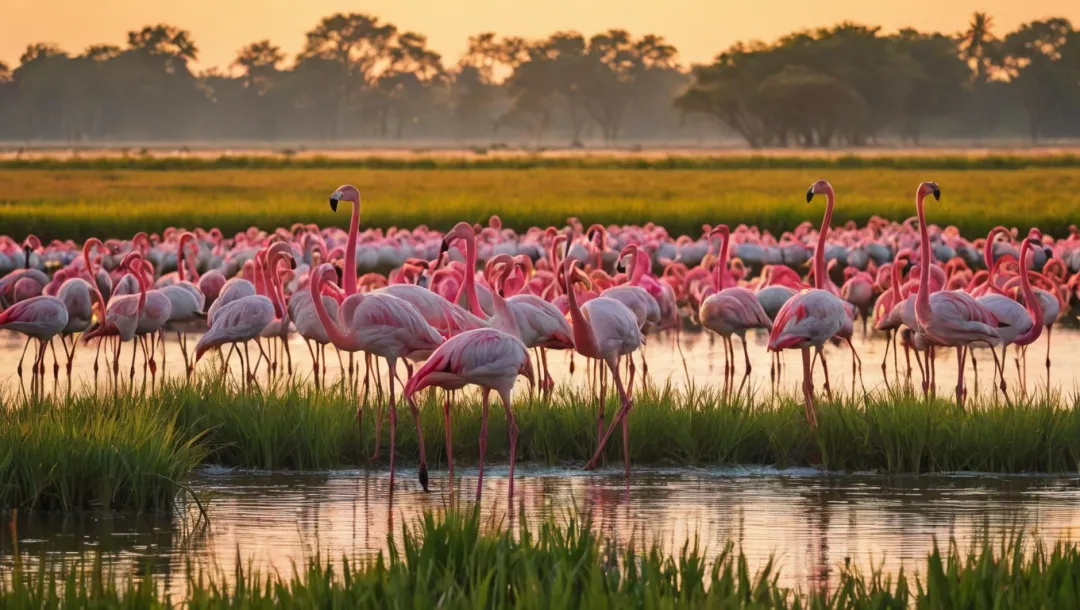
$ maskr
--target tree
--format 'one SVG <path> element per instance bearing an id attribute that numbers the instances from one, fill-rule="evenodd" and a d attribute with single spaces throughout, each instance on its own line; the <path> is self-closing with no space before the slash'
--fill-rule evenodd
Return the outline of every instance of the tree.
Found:
<path id="1" fill-rule="evenodd" d="M 993 20 L 986 12 L 974 12 L 968 30 L 960 35 L 962 57 L 974 71 L 974 78 L 977 83 L 984 83 L 988 80 L 989 70 L 994 52 L 994 46 L 997 41 L 992 32 Z"/>
<path id="2" fill-rule="evenodd" d="M 379 19 L 370 15 L 355 13 L 344 14 L 339 13 L 323 19 L 313 30 L 306 34 L 307 40 L 300 57 L 304 59 L 316 57 L 336 62 L 340 68 L 339 79 L 336 87 L 338 103 L 336 113 L 335 136 L 343 135 L 346 117 L 355 90 L 361 91 L 375 80 L 378 67 L 389 60 L 388 50 L 397 30 L 393 24 L 381 24 Z"/>
<path id="3" fill-rule="evenodd" d="M 265 93 L 273 79 L 278 74 L 278 66 L 286 57 L 279 47 L 266 39 L 248 44 L 239 51 L 232 65 L 241 68 L 244 73 L 244 86 L 256 90 L 260 95 Z"/>
<path id="4" fill-rule="evenodd" d="M 997 65 L 1010 77 L 1010 81 L 1018 91 L 1028 115 L 1028 130 L 1033 143 L 1050 130 L 1076 131 L 1076 115 L 1080 110 L 1080 35 L 1074 31 L 1070 22 L 1062 17 L 1023 24 L 1015 31 L 1007 35 L 1001 44 Z"/>

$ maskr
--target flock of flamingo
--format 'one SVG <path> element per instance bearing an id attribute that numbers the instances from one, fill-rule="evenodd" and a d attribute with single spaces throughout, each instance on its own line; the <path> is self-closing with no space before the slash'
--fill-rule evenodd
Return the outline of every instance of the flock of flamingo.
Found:
<path id="1" fill-rule="evenodd" d="M 103 346 L 111 361 L 113 390 L 120 388 L 120 344 L 132 341 L 155 384 L 159 346 L 164 361 L 164 334 L 175 331 L 188 377 L 208 350 L 220 352 L 223 371 L 235 353 L 245 387 L 253 383 L 264 360 L 268 376 L 293 369 L 288 338 L 294 332 L 304 339 L 312 359 L 315 385 L 325 384 L 326 346 L 347 354 L 350 383 L 359 380 L 360 357 L 365 365 L 364 383 L 379 378 L 379 360 L 388 364 L 391 488 L 398 396 L 411 410 L 420 440 L 419 482 L 427 490 L 428 476 L 415 394 L 426 388 L 443 388 L 450 481 L 454 480 L 449 425 L 453 390 L 479 386 L 483 404 L 478 495 L 482 484 L 490 392 L 499 394 L 509 425 L 511 495 L 518 432 L 510 395 L 519 375 L 548 393 L 555 385 L 547 364 L 546 350 L 571 350 L 600 367 L 601 398 L 609 371 L 621 405 L 607 428 L 599 407 L 597 449 L 586 468 L 594 468 L 615 428 L 622 427 L 625 467 L 629 474 L 628 421 L 637 366 L 634 359 L 651 331 L 679 327 L 686 316 L 724 340 L 726 382 L 735 372 L 734 335 L 742 339 L 746 376 L 751 367 L 745 334 L 754 328 L 769 331 L 769 351 L 797 350 L 801 353 L 806 420 L 816 427 L 813 369 L 820 360 L 827 392 L 831 392 L 823 345 L 846 340 L 855 369 L 862 366 L 851 342 L 856 320 L 885 333 L 898 369 L 897 339 L 918 364 L 924 393 L 934 386 L 935 349 L 956 348 L 958 365 L 956 400 L 961 409 L 966 401 L 965 360 L 978 348 L 990 349 L 1005 398 L 1005 353 L 1010 345 L 1023 352 L 1046 331 L 1048 377 L 1050 330 L 1080 290 L 1080 232 L 1058 241 L 1034 228 L 1016 244 L 1016 231 L 997 226 L 987 237 L 968 242 L 956 229 L 927 225 L 925 201 L 942 195 L 937 183 L 923 182 L 916 191 L 916 217 L 899 224 L 874 217 L 864 226 L 830 227 L 836 194 L 828 182 L 820 179 L 806 191 L 807 202 L 822 194 L 828 202 L 819 231 L 807 222 L 778 239 L 753 227 L 704 226 L 701 238 L 672 238 L 659 225 L 587 227 L 572 218 L 565 229 L 535 227 L 520 235 L 493 217 L 487 226 L 459 223 L 445 234 L 428 228 L 359 231 L 361 198 L 355 186 L 342 185 L 328 198 L 333 211 L 344 202 L 353 207 L 348 231 L 302 224 L 268 233 L 253 228 L 227 239 L 218 231 L 168 229 L 159 236 L 141 233 L 128 240 L 42 243 L 32 235 L 21 243 L 0 235 L 0 328 L 26 335 L 18 376 L 31 341 L 38 342 L 32 362 L 31 391 L 44 386 L 46 350 L 52 350 L 54 383 L 61 371 L 54 340 L 60 339 L 69 379 L 77 345 L 96 340 L 95 379 Z M 136 351 L 133 347 L 129 374 L 134 388 Z M 187 334 L 202 333 L 189 353 Z M 833 282 L 832 268 L 842 269 L 842 284 Z M 403 385 L 397 376 L 399 360 L 407 371 Z"/>

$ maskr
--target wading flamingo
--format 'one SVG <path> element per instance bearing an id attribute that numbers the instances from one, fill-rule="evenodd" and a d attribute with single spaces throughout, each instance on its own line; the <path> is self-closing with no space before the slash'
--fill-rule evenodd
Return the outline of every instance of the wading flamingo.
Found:
<path id="1" fill-rule="evenodd" d="M 834 188 L 825 180 L 819 180 L 810 187 L 806 195 L 807 202 L 812 201 L 814 194 L 824 194 L 828 200 L 814 256 L 815 289 L 801 292 L 785 303 L 774 320 L 768 346 L 769 350 L 778 352 L 785 349 L 800 349 L 802 356 L 804 378 L 803 383 L 804 405 L 808 423 L 812 428 L 817 426 L 813 395 L 812 368 L 810 348 L 814 348 L 821 358 L 827 381 L 828 377 L 826 362 L 821 350 L 824 343 L 833 337 L 846 331 L 849 337 L 853 329 L 852 319 L 849 315 L 844 301 L 826 289 L 827 275 L 824 257 L 825 241 L 830 225 L 835 199 Z"/>
<path id="2" fill-rule="evenodd" d="M 425 321 L 416 309 L 401 299 L 377 292 L 365 294 L 355 293 L 344 300 L 339 309 L 345 331 L 331 319 L 321 298 L 323 277 L 327 274 L 337 275 L 332 265 L 326 262 L 318 266 L 311 275 L 309 289 L 315 312 L 332 342 L 348 350 L 361 350 L 387 360 L 389 369 L 390 455 L 390 483 L 393 487 L 397 418 L 396 391 L 396 367 L 398 359 L 409 358 L 418 360 L 428 357 L 443 341 L 441 335 Z M 407 397 L 415 421 L 420 447 L 419 481 L 424 489 L 428 490 L 428 477 L 423 437 L 417 408 L 409 393 Z M 380 442 L 381 424 L 376 429 L 376 444 Z"/>
<path id="3" fill-rule="evenodd" d="M 617 425 L 622 423 L 625 473 L 629 476 L 629 444 L 627 416 L 632 407 L 632 399 L 624 387 L 618 368 L 618 359 L 639 349 L 644 341 L 634 313 L 619 301 L 605 297 L 596 297 L 580 307 L 572 283 L 572 277 L 579 261 L 567 257 L 563 262 L 565 286 L 574 335 L 575 351 L 587 358 L 603 361 L 611 371 L 621 403 L 621 408 L 606 431 L 602 430 L 604 410 L 602 404 L 598 417 L 598 434 L 603 432 L 594 455 L 585 467 L 586 471 L 594 469 L 610 436 Z"/>
<path id="4" fill-rule="evenodd" d="M 915 299 L 915 311 L 920 333 L 926 336 L 933 344 L 956 348 L 958 361 L 957 405 L 963 409 L 966 394 L 963 375 L 966 351 L 969 346 L 983 344 L 989 346 L 997 359 L 994 347 L 1000 340 L 996 319 L 990 311 L 965 292 L 959 291 L 940 291 L 930 294 L 930 240 L 926 224 L 924 199 L 931 193 L 936 201 L 940 199 L 940 189 L 935 182 L 924 182 L 919 185 L 916 196 L 916 205 L 920 228 L 920 257 L 921 265 L 918 292 Z"/>

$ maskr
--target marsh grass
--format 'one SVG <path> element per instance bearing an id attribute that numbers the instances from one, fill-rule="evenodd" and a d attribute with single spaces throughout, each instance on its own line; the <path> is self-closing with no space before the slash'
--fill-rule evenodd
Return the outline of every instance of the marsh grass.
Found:
<path id="1" fill-rule="evenodd" d="M 318 470 L 367 465 L 374 446 L 375 404 L 364 405 L 362 423 L 357 420 L 358 398 L 336 386 L 319 391 L 309 385 L 285 384 L 242 392 L 221 381 L 206 380 L 188 384 L 174 380 L 150 395 L 95 393 L 28 401 L 10 395 L 0 407 L 0 505 L 60 509 L 79 507 L 121 507 L 143 510 L 167 509 L 180 481 L 193 469 L 204 464 L 268 470 Z M 899 474 L 967 471 L 1008 473 L 1080 471 L 1080 397 L 1042 396 L 1014 404 L 974 401 L 965 412 L 944 398 L 927 401 L 908 393 L 845 396 L 819 405 L 817 432 L 805 426 L 802 404 L 785 396 L 727 397 L 712 388 L 676 389 L 652 386 L 637 394 L 629 419 L 631 460 L 634 465 L 815 467 L 838 471 L 875 471 Z M 583 393 L 562 389 L 549 400 L 532 400 L 521 391 L 514 408 L 520 431 L 518 460 L 546 465 L 581 466 L 590 458 L 596 443 L 596 401 Z M 452 414 L 453 454 L 460 463 L 476 463 L 482 406 L 474 392 L 455 397 Z M 445 441 L 441 393 L 423 392 L 418 403 L 431 467 L 445 467 Z M 487 462 L 508 460 L 506 421 L 501 409 L 490 411 Z M 406 462 L 418 460 L 418 443 L 409 409 L 399 408 L 397 455 Z M 612 464 L 622 463 L 621 435 L 615 434 L 605 454 Z M 383 457 L 388 453 L 388 417 L 384 417 Z M 610 424 L 617 406 L 612 398 L 606 406 Z"/>
<path id="2" fill-rule="evenodd" d="M 21 236 L 32 232 L 43 238 L 127 237 L 139 231 L 160 231 L 169 226 L 219 228 L 227 235 L 255 226 L 269 230 L 299 222 L 346 227 L 349 210 L 332 213 L 325 199 L 331 189 L 346 181 L 356 184 L 364 196 L 362 227 L 412 227 L 422 224 L 446 230 L 460 220 L 483 222 L 498 213 L 506 225 L 521 230 L 534 226 L 562 225 L 572 215 L 586 223 L 633 224 L 656 222 L 673 234 L 700 235 L 702 223 L 752 224 L 777 235 L 821 214 L 821 205 L 805 203 L 806 186 L 824 176 L 830 180 L 838 192 L 834 225 L 852 220 L 861 224 L 875 215 L 901 221 L 914 215 L 913 192 L 919 182 L 932 178 L 942 185 L 945 197 L 929 212 L 933 223 L 958 226 L 969 239 L 984 234 L 994 225 L 1040 228 L 1046 233 L 1064 236 L 1080 208 L 1080 171 L 1056 167 L 1003 171 L 980 169 L 811 168 L 687 170 L 564 168 L 467 170 L 419 169 L 408 171 L 346 167 L 335 169 L 234 169 L 175 171 L 115 169 L 0 169 L 0 225 L 6 235 Z"/>
<path id="3" fill-rule="evenodd" d="M 713 557 L 695 541 L 687 541 L 679 553 L 668 554 L 656 543 L 633 542 L 622 548 L 598 534 L 589 521 L 548 519 L 535 526 L 523 518 L 516 534 L 501 525 L 486 526 L 476 514 L 451 511 L 441 515 L 426 513 L 417 523 L 404 526 L 400 547 L 390 535 L 387 551 L 370 560 L 332 562 L 316 556 L 287 575 L 252 572 L 238 559 L 231 578 L 222 571 L 193 569 L 189 561 L 185 601 L 160 593 L 149 570 L 141 577 L 118 577 L 96 556 L 84 555 L 73 563 L 45 557 L 36 562 L 17 554 L 12 578 L 0 578 L 0 607 L 163 608 L 389 608 L 825 608 L 1075 608 L 1080 602 L 1080 548 L 1072 543 L 1028 544 L 1022 534 L 1006 536 L 996 543 L 985 539 L 962 552 L 954 541 L 943 550 L 936 545 L 913 577 L 902 569 L 893 576 L 877 569 L 865 574 L 848 564 L 839 566 L 834 589 L 802 591 L 779 586 L 780 568 L 771 560 L 755 570 L 730 541 Z"/>

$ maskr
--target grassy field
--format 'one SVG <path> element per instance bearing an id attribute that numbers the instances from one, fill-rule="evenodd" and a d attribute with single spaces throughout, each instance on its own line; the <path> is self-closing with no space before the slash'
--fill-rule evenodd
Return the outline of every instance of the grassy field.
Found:
<path id="1" fill-rule="evenodd" d="M 804 194 L 814 180 L 826 176 L 837 189 L 836 225 L 852 219 L 861 223 L 875 215 L 901 220 L 914 215 L 913 194 L 918 182 L 932 179 L 942 184 L 943 200 L 929 207 L 930 222 L 956 225 L 970 238 L 983 234 L 995 225 L 1037 226 L 1060 237 L 1080 215 L 1080 170 L 1052 167 L 1011 170 L 977 169 L 790 168 L 780 169 L 614 169 L 581 167 L 526 169 L 378 169 L 359 167 L 283 169 L 196 169 L 185 171 L 126 169 L 73 169 L 60 165 L 60 169 L 0 169 L 0 225 L 3 233 L 17 237 L 33 232 L 43 238 L 127 237 L 140 230 L 159 231 L 168 226 L 219 227 L 227 234 L 256 225 L 266 230 L 300 221 L 347 227 L 349 210 L 331 213 L 326 196 L 340 183 L 353 182 L 364 196 L 362 226 L 414 226 L 420 224 L 446 229 L 459 220 L 484 221 L 492 214 L 501 214 L 505 224 L 521 229 L 562 223 L 571 215 L 590 223 L 660 223 L 674 233 L 700 234 L 702 223 L 754 224 L 778 233 L 807 220 L 819 222 L 824 203 L 806 204 Z"/>
<path id="2" fill-rule="evenodd" d="M 549 520 L 536 525 L 523 522 L 519 533 L 483 524 L 478 516 L 451 512 L 438 517 L 428 512 L 418 524 L 405 526 L 403 545 L 397 546 L 391 537 L 389 551 L 372 560 L 332 562 L 316 556 L 289 575 L 244 570 L 243 558 L 237 558 L 232 585 L 223 569 L 198 571 L 187 579 L 188 603 L 161 595 L 151 578 L 117 578 L 92 556 L 84 556 L 72 565 L 49 559 L 34 561 L 17 554 L 12 579 L 0 579 L 0 607 L 23 608 L 328 608 L 652 608 L 812 608 L 816 609 L 991 608 L 1075 608 L 1080 601 L 1080 545 L 1060 542 L 1052 548 L 1028 544 L 1021 535 L 983 543 L 961 552 L 954 541 L 946 550 L 935 547 L 923 564 L 891 576 L 875 570 L 867 574 L 847 565 L 839 566 L 834 590 L 798 591 L 777 585 L 780 569 L 771 561 L 756 572 L 730 542 L 714 558 L 689 540 L 680 553 L 669 556 L 655 543 L 620 548 L 613 542 L 597 535 L 589 522 Z"/>
<path id="3" fill-rule="evenodd" d="M 0 506 L 64 510 L 98 506 L 165 511 L 188 471 L 202 464 L 274 470 L 285 469 L 309 470 L 364 465 L 374 446 L 374 410 L 366 408 L 362 437 L 356 419 L 356 398 L 339 392 L 293 387 L 243 395 L 212 382 L 189 385 L 174 383 L 147 397 L 84 394 L 67 399 L 27 402 L 13 398 L 0 405 Z M 820 405 L 816 433 L 805 426 L 802 404 L 788 398 L 759 397 L 751 402 L 726 399 L 712 390 L 651 390 L 638 395 L 630 419 L 631 461 L 638 465 L 767 465 L 897 473 L 972 471 L 1010 473 L 1033 472 L 1076 472 L 1080 467 L 1080 399 L 1043 398 L 1011 406 L 998 403 L 976 404 L 963 413 L 945 398 L 928 402 L 905 394 L 865 399 L 860 396 Z M 549 402 L 521 399 L 514 409 L 520 431 L 518 459 L 551 465 L 583 465 L 595 449 L 595 404 L 584 396 L 561 392 Z M 452 423 L 455 458 L 465 464 L 477 461 L 481 408 L 472 397 L 455 404 Z M 442 401 L 426 395 L 420 411 L 429 462 L 435 477 L 446 469 Z M 501 409 L 493 409 L 489 422 L 488 462 L 504 462 L 509 457 L 505 421 Z M 418 459 L 418 444 L 409 410 L 400 410 L 397 453 L 407 464 Z M 621 435 L 615 434 L 606 453 L 612 464 L 622 463 Z M 383 433 L 383 456 L 387 454 L 388 433 Z M 616 406 L 609 403 L 609 422 Z"/>

